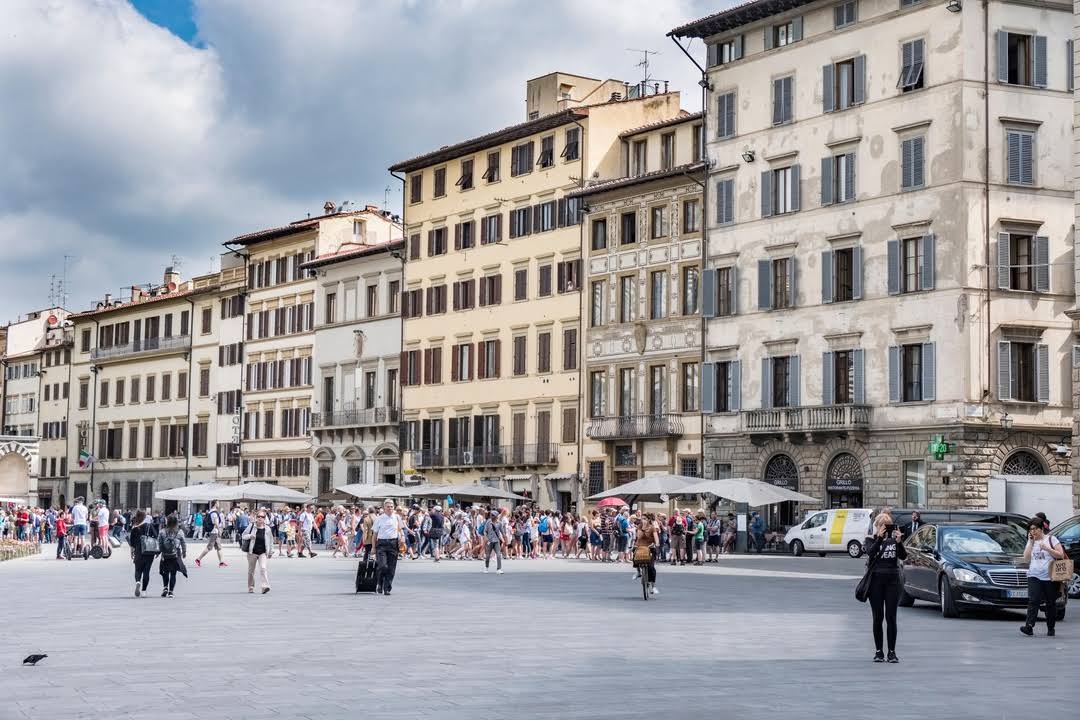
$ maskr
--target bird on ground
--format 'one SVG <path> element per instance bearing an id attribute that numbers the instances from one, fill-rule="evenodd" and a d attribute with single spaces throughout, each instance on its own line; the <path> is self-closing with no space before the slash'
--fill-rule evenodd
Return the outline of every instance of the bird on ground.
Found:
<path id="1" fill-rule="evenodd" d="M 35 665 L 42 660 L 48 657 L 46 654 L 31 654 L 24 659 L 23 662 L 24 665 Z"/>

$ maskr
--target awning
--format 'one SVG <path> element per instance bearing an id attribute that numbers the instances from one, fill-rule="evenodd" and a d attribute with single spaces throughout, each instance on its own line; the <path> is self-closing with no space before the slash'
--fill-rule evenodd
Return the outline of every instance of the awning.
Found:
<path id="1" fill-rule="evenodd" d="M 567 473 L 552 473 L 544 477 L 544 481 L 549 481 L 570 480 L 576 478 L 576 473 Z"/>
<path id="2" fill-rule="evenodd" d="M 530 480 L 535 476 L 532 474 L 508 474 L 503 476 L 503 480 L 508 482 L 519 481 L 526 481 Z"/>

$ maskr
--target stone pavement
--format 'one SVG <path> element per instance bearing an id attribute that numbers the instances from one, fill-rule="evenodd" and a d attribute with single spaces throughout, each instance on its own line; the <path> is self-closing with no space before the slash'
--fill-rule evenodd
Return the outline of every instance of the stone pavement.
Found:
<path id="1" fill-rule="evenodd" d="M 57 562 L 48 546 L 41 557 L 0 563 L 4 641 L 0 647 L 0 720 L 87 718 L 205 720 L 380 718 L 535 718 L 542 712 L 563 720 L 583 718 L 768 718 L 784 716 L 842 718 L 1007 718 L 1032 709 L 1041 716 L 1080 717 L 1080 612 L 1059 626 L 1056 639 L 1022 637 L 1018 612 L 945 621 L 930 604 L 900 610 L 900 665 L 873 664 L 868 608 L 853 601 L 853 587 L 862 565 L 845 557 L 731 557 L 718 566 L 659 568 L 660 598 L 644 603 L 630 567 L 558 560 L 508 562 L 506 575 L 482 574 L 479 561 L 402 561 L 392 597 L 352 594 L 355 560 L 271 559 L 271 594 L 247 595 L 243 557 L 233 546 L 227 552 L 228 568 L 192 567 L 173 600 L 160 599 L 160 576 L 152 572 L 150 596 L 135 600 L 128 556 L 118 552 L 110 560 Z M 32 651 L 49 653 L 38 667 L 23 667 L 20 660 Z"/>

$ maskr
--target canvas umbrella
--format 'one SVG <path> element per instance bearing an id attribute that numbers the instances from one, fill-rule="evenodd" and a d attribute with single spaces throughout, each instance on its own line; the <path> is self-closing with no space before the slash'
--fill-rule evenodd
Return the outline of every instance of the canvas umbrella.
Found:
<path id="1" fill-rule="evenodd" d="M 155 498 L 165 500 L 196 502 L 207 502 L 220 499 L 225 499 L 222 494 L 235 487 L 220 483 L 205 483 L 159 491 L 155 493 Z"/>
<path id="2" fill-rule="evenodd" d="M 616 487 L 610 490 L 590 496 L 588 500 L 600 500 L 611 497 L 621 498 L 631 504 L 639 501 L 646 502 L 665 502 L 668 496 L 676 494 L 691 494 L 683 489 L 688 485 L 700 481 L 700 478 L 668 474 L 646 475 L 639 479 Z"/>
<path id="3" fill-rule="evenodd" d="M 368 484 L 360 483 L 355 483 L 338 487 L 335 491 L 345 493 L 355 498 L 366 500 L 401 497 L 408 497 L 412 495 L 411 489 L 389 483 Z"/>
<path id="4" fill-rule="evenodd" d="M 614 497 L 608 497 L 601 500 L 597 503 L 597 508 L 616 507 L 620 507 L 628 504 L 620 498 Z"/>
<path id="5" fill-rule="evenodd" d="M 410 495 L 414 497 L 442 497 L 447 496 L 459 498 L 482 498 L 527 501 L 531 499 L 499 488 L 479 484 L 465 483 L 466 484 L 431 485 L 418 487 L 411 490 Z"/>
<path id="6" fill-rule="evenodd" d="M 233 486 L 228 486 L 227 490 L 217 495 L 215 499 L 235 501 L 245 500 L 278 503 L 305 503 L 311 500 L 312 496 L 295 490 L 263 482 L 249 482 Z"/>
<path id="7" fill-rule="evenodd" d="M 744 503 L 752 507 L 759 507 L 787 501 L 810 503 L 821 503 L 819 499 L 794 491 L 751 478 L 729 478 L 723 479 L 701 481 L 683 488 L 680 492 L 686 494 L 711 494 L 738 503 Z"/>

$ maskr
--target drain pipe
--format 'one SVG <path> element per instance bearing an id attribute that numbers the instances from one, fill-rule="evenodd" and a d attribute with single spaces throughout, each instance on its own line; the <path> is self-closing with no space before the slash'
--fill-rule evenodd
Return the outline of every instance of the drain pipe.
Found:
<path id="1" fill-rule="evenodd" d="M 982 0 L 984 45 L 984 74 L 983 81 L 984 103 L 984 146 L 983 150 L 984 172 L 983 180 L 984 222 L 984 251 L 986 262 L 985 277 L 986 291 L 985 314 L 986 352 L 986 367 L 985 384 L 983 392 L 984 401 L 991 396 L 991 364 L 992 360 L 991 319 L 992 267 L 990 221 L 990 180 L 989 176 L 990 150 L 989 51 L 990 40 L 989 23 L 989 0 Z"/>

